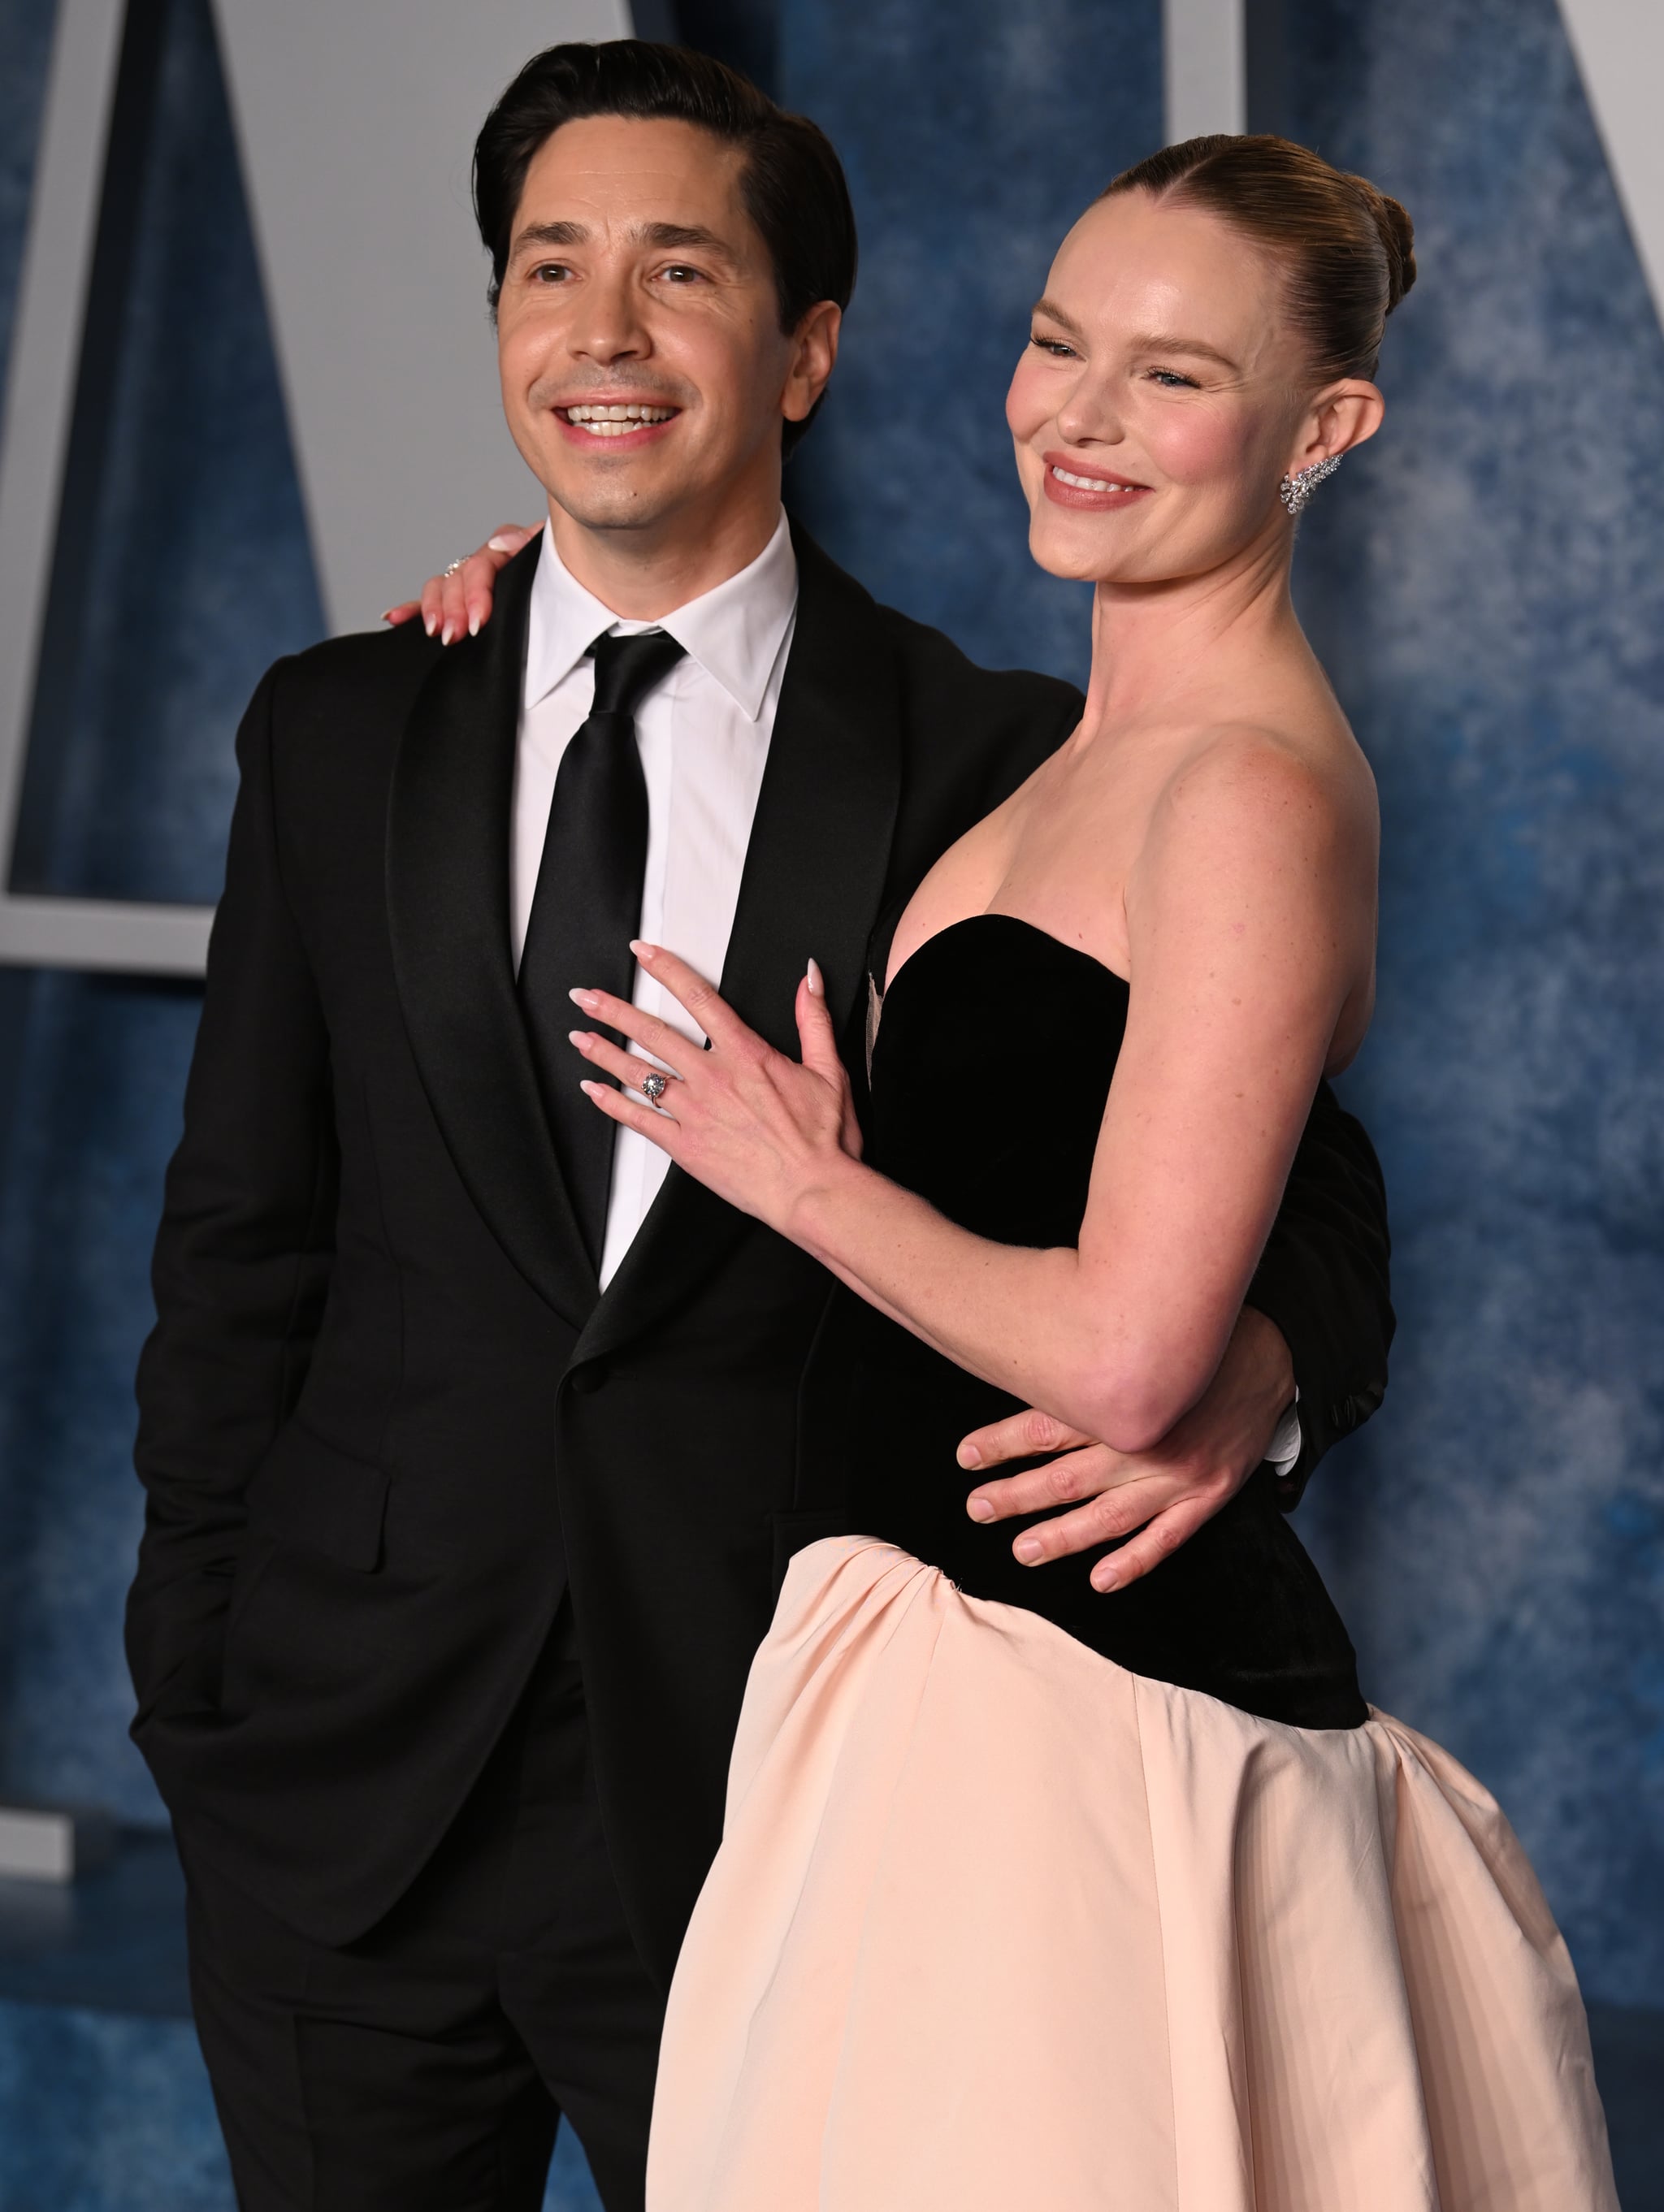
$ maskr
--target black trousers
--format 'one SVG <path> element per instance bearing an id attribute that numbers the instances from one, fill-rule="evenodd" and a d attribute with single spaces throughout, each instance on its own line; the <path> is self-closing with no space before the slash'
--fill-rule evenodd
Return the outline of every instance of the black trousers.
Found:
<path id="1" fill-rule="evenodd" d="M 662 2002 L 642 1966 L 624 1919 L 600 1826 L 579 1673 L 558 1631 L 514 1718 L 436 1856 L 395 1909 L 366 1936 L 339 1950 L 309 1942 L 215 1874 L 183 1826 L 193 2008 L 243 2212 L 539 2212 L 558 2126 L 564 2113 L 586 2149 L 606 2212 L 640 2212 Z"/>

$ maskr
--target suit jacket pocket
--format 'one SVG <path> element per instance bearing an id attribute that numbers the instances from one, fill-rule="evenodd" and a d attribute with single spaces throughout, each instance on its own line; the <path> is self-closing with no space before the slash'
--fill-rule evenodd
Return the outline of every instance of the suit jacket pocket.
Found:
<path id="1" fill-rule="evenodd" d="M 777 1598 L 792 1557 L 812 1544 L 827 1537 L 851 1534 L 850 1518 L 846 1510 L 820 1510 L 776 1513 L 771 1516 L 773 1535 L 773 1593 Z"/>
<path id="2" fill-rule="evenodd" d="M 274 1540 L 310 1545 L 343 1565 L 369 1573 L 380 1567 L 389 1479 L 385 1470 L 332 1444 L 293 1417 L 277 1437 L 252 1480 L 246 1498 L 250 1526 Z"/>

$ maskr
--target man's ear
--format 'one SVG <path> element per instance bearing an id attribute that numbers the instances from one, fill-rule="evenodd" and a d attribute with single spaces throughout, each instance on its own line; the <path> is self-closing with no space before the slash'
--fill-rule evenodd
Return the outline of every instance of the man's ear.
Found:
<path id="1" fill-rule="evenodd" d="M 834 301 L 823 301 L 808 309 L 791 341 L 791 356 L 781 399 L 781 414 L 789 422 L 804 422 L 821 398 L 836 365 L 843 311 Z"/>

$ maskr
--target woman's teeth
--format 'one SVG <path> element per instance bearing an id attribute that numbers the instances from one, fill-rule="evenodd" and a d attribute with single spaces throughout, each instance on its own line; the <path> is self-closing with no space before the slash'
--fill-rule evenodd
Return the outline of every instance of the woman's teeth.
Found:
<path id="1" fill-rule="evenodd" d="M 594 435 L 604 437 L 626 434 L 639 428 L 667 421 L 677 412 L 676 409 L 631 403 L 600 405 L 576 405 L 564 410 L 569 422 Z"/>
<path id="2" fill-rule="evenodd" d="M 1137 488 L 1118 481 L 1095 478 L 1070 472 L 1054 465 L 1051 471 L 1055 479 L 1069 486 L 1090 491 L 1105 492 L 1130 490 Z"/>

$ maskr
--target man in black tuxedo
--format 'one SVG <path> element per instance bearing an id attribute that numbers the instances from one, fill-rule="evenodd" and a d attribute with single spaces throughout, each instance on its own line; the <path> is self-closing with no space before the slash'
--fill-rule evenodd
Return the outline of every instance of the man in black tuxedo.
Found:
<path id="1" fill-rule="evenodd" d="M 946 639 L 876 604 L 780 515 L 782 443 L 801 434 L 831 374 L 856 248 L 842 173 L 826 140 L 710 61 L 623 41 L 554 50 L 527 65 L 481 134 L 476 198 L 495 269 L 505 406 L 523 453 L 550 490 L 550 527 L 504 570 L 489 626 L 448 649 L 416 626 L 326 643 L 269 672 L 239 733 L 242 778 L 199 1037 L 156 1255 L 157 1322 L 139 1375 L 147 1526 L 128 1615 L 139 1741 L 173 1813 L 189 1881 L 194 2002 L 243 2207 L 430 2212 L 536 2206 L 561 2111 L 582 2135 L 609 2212 L 638 2205 L 661 2008 L 684 1927 L 719 1836 L 726 1762 L 747 1673 L 791 1550 L 841 1525 L 836 1482 L 799 1426 L 831 1281 L 806 1256 L 678 1174 L 621 1149 L 579 1093 L 564 990 L 611 978 L 650 1002 L 623 948 L 643 927 L 703 964 L 749 1024 L 791 1050 L 794 987 L 813 951 L 853 1067 L 889 921 L 933 860 L 1066 736 L 1081 701 L 1054 680 L 977 670 Z M 1198 1491 L 1256 1464 L 1298 1380 L 1302 1433 L 1284 1492 L 1380 1401 L 1389 1332 L 1383 1201 L 1368 1139 L 1321 1095 L 1242 1326 L 1185 1447 Z"/>

